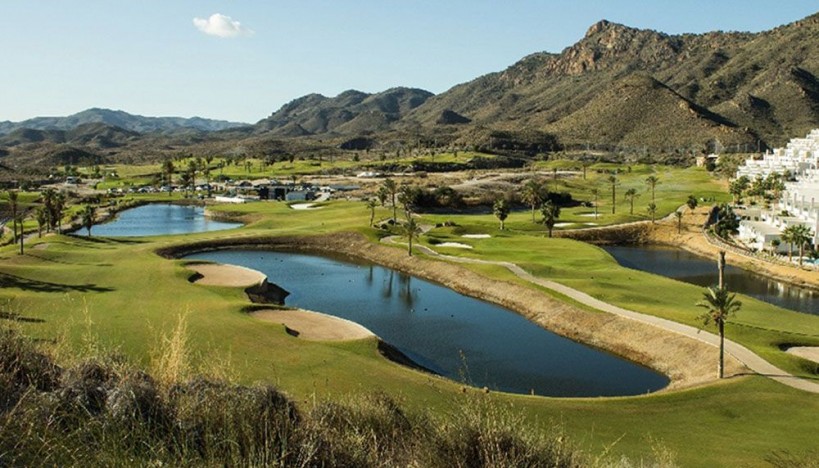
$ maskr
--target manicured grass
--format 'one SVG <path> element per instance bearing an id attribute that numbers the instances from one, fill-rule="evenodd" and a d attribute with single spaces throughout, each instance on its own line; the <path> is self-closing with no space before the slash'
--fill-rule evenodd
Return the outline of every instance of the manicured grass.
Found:
<path id="1" fill-rule="evenodd" d="M 0 248 L 0 295 L 4 310 L 43 322 L 18 322 L 28 335 L 45 340 L 63 339 L 75 353 L 92 343 L 117 351 L 146 366 L 179 316 L 186 314 L 194 367 L 227 369 L 241 382 L 265 381 L 277 385 L 306 404 L 312 401 L 381 390 L 400 397 L 409 407 L 428 407 L 445 414 L 461 396 L 460 384 L 406 369 L 379 356 L 374 339 L 342 343 L 305 342 L 287 335 L 282 326 L 258 321 L 240 311 L 249 303 L 241 290 L 193 285 L 182 260 L 166 260 L 153 253 L 159 247 L 196 240 L 247 235 L 301 235 L 356 230 L 375 240 L 379 233 L 366 227 L 370 214 L 361 202 L 325 202 L 320 210 L 294 211 L 285 204 L 272 202 L 211 207 L 215 212 L 242 213 L 251 221 L 245 228 L 191 235 L 122 240 L 53 236 L 30 242 L 26 256 L 17 256 L 12 246 Z M 819 395 L 805 394 L 761 377 L 746 377 L 687 391 L 627 398 L 561 399 L 492 394 L 498 403 L 524 415 L 535 426 L 563 425 L 570 436 L 590 449 L 640 457 L 650 449 L 652 438 L 676 453 L 679 463 L 686 466 L 761 465 L 765 456 L 778 449 L 805 455 L 815 444 Z M 701 310 L 693 306 L 702 288 L 619 267 L 602 249 L 565 239 L 550 239 L 521 230 L 500 233 L 493 216 L 422 216 L 422 224 L 453 218 L 460 227 L 434 229 L 430 235 L 473 245 L 475 250 L 439 249 L 445 253 L 517 262 L 534 274 L 559 281 L 600 298 L 628 308 L 693 324 Z M 774 346 L 783 340 L 819 343 L 819 318 L 781 310 L 745 297 L 745 306 L 729 327 L 727 336 L 744 343 L 786 370 L 805 373 L 800 360 L 787 356 Z M 517 281 L 503 268 L 483 265 L 470 267 L 487 276 Z M 683 199 L 668 196 L 667 206 L 684 203 L 690 184 L 675 190 Z M 464 239 L 461 233 L 492 233 L 491 239 Z M 379 207 L 376 218 L 388 217 L 387 209 Z M 527 211 L 511 222 L 525 224 Z M 145 198 L 167 201 L 167 193 Z"/>

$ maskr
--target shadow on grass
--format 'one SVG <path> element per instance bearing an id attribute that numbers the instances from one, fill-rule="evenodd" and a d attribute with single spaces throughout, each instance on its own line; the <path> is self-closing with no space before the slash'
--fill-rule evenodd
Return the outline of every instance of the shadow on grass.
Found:
<path id="1" fill-rule="evenodd" d="M 115 290 L 113 288 L 103 287 L 92 284 L 75 284 L 77 285 L 55 283 L 24 278 L 4 273 L 0 273 L 0 287 L 18 288 L 31 291 L 42 292 L 110 292 Z"/>
<path id="2" fill-rule="evenodd" d="M 44 319 L 29 317 L 22 316 L 16 313 L 12 312 L 0 311 L 0 320 L 5 320 L 18 322 L 31 323 L 44 323 L 45 321 Z"/>

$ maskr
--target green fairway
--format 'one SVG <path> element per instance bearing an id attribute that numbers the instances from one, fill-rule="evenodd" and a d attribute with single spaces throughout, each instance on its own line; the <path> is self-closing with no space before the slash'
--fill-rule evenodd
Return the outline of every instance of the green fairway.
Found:
<path id="1" fill-rule="evenodd" d="M 303 403 L 380 390 L 401 397 L 410 408 L 429 407 L 444 414 L 462 397 L 460 384 L 402 367 L 380 356 L 375 339 L 338 343 L 307 342 L 286 334 L 283 326 L 259 321 L 242 312 L 250 303 L 238 288 L 212 287 L 189 283 L 185 260 L 168 260 L 154 253 L 159 248 L 198 240 L 250 236 L 306 235 L 347 231 L 361 232 L 374 242 L 384 233 L 368 228 L 369 212 L 361 202 L 326 202 L 317 210 L 294 210 L 280 202 L 210 206 L 211 211 L 233 216 L 243 215 L 249 223 L 243 228 L 217 232 L 125 240 L 60 236 L 32 239 L 24 256 L 16 255 L 13 245 L 0 248 L 0 298 L 6 311 L 32 320 L 15 322 L 31 337 L 63 343 L 74 354 L 93 347 L 119 352 L 146 367 L 181 315 L 187 319 L 192 371 L 224 372 L 245 383 L 260 381 L 276 384 Z M 561 424 L 572 438 L 591 450 L 638 457 L 648 453 L 654 441 L 674 452 L 679 463 L 686 466 L 764 465 L 764 458 L 779 449 L 802 455 L 815 448 L 819 397 L 786 387 L 762 377 L 739 377 L 702 388 L 630 398 L 560 399 L 490 393 L 489 397 L 523 415 L 534 427 Z M 601 249 L 569 239 L 546 239 L 540 225 L 537 232 L 526 232 L 528 211 L 511 216 L 512 232 L 500 232 L 492 215 L 421 215 L 424 225 L 453 219 L 459 226 L 434 229 L 420 241 L 446 254 L 516 262 L 534 275 L 555 280 L 622 307 L 698 326 L 696 306 L 702 288 L 621 267 Z M 819 344 L 819 317 L 790 312 L 743 296 L 744 307 L 726 328 L 728 337 L 746 345 L 784 370 L 817 378 L 806 362 L 778 350 L 779 343 Z M 705 173 L 659 169 L 662 184 L 656 186 L 658 203 L 670 210 L 680 205 Z M 499 280 L 521 282 L 501 267 L 478 265 L 468 267 Z M 456 241 L 472 245 L 474 250 L 438 248 L 429 239 Z M 623 184 L 640 184 L 647 174 L 635 166 L 631 180 L 624 175 Z M 465 233 L 488 233 L 491 239 L 469 239 L 460 237 Z M 378 207 L 376 218 L 386 218 L 390 210 Z M 710 185 L 697 196 L 718 192 Z M 165 201 L 168 194 L 158 194 L 151 199 Z"/>

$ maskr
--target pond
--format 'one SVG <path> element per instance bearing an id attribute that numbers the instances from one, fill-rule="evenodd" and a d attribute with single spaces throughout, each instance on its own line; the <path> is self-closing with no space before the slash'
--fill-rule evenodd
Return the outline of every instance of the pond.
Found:
<path id="1" fill-rule="evenodd" d="M 628 268 L 649 272 L 701 286 L 711 286 L 718 284 L 718 272 L 716 258 L 712 259 L 701 257 L 680 249 L 655 246 L 604 246 L 603 248 L 617 260 L 619 264 Z M 819 292 L 785 283 L 726 264 L 725 273 L 725 285 L 730 291 L 741 293 L 784 308 L 799 312 L 819 315 Z"/>
<path id="2" fill-rule="evenodd" d="M 132 237 L 185 234 L 229 229 L 239 227 L 241 223 L 231 223 L 214 220 L 206 216 L 204 208 L 200 206 L 188 206 L 169 204 L 148 204 L 120 212 L 112 221 L 93 226 L 91 234 L 96 236 L 111 237 Z M 77 234 L 87 234 L 85 229 L 77 230 Z"/>
<path id="3" fill-rule="evenodd" d="M 196 254 L 186 257 L 242 266 L 264 272 L 268 279 L 291 293 L 286 300 L 287 305 L 323 312 L 354 321 L 366 327 L 420 365 L 440 375 L 476 386 L 517 393 L 580 397 L 642 394 L 664 388 L 668 383 L 668 378 L 649 369 L 607 353 L 572 341 L 552 333 L 508 310 L 455 292 L 447 288 L 386 268 L 345 259 L 302 254 L 262 251 L 228 250 Z"/>

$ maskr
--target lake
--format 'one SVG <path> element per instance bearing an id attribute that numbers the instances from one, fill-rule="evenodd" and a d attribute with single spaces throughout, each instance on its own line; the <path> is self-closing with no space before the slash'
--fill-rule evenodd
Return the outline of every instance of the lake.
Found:
<path id="1" fill-rule="evenodd" d="M 167 235 L 185 234 L 230 229 L 240 227 L 241 223 L 232 223 L 214 220 L 206 216 L 204 207 L 198 206 L 187 206 L 162 203 L 164 204 L 148 204 L 122 211 L 111 221 L 93 226 L 91 234 L 96 236 L 111 237 L 133 237 Z M 86 229 L 79 229 L 76 234 L 87 234 Z"/>
<path id="2" fill-rule="evenodd" d="M 527 394 L 531 391 L 539 395 L 586 397 L 642 394 L 663 388 L 670 382 L 666 377 L 647 368 L 605 352 L 572 341 L 550 332 L 507 309 L 459 294 L 445 287 L 383 267 L 340 258 L 259 250 L 228 250 L 194 254 L 185 258 L 204 260 L 247 267 L 263 272 L 273 282 L 290 292 L 285 304 L 338 316 L 363 325 L 423 367 L 454 380 L 498 390 Z"/>
<path id="3" fill-rule="evenodd" d="M 603 248 L 617 260 L 619 264 L 628 268 L 649 272 L 701 286 L 712 286 L 718 283 L 717 259 L 704 258 L 680 249 L 655 246 L 604 246 Z M 725 265 L 725 284 L 730 291 L 744 294 L 781 307 L 799 312 L 819 315 L 819 292 L 782 282 L 736 267 Z"/>

